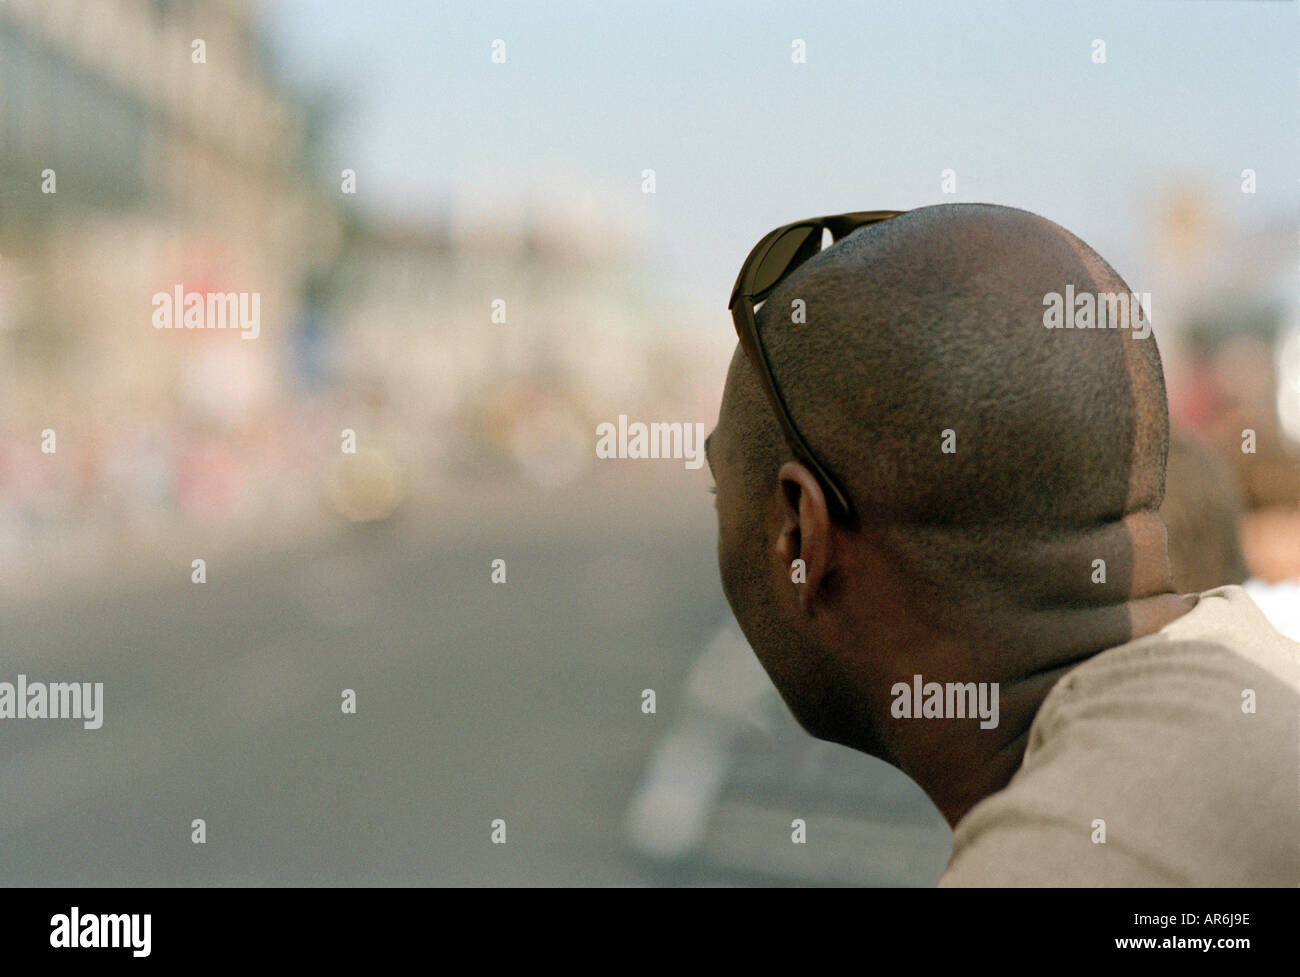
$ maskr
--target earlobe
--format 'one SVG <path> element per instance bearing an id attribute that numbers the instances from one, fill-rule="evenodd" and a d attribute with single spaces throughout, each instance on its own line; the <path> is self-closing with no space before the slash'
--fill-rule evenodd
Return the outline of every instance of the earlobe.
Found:
<path id="1" fill-rule="evenodd" d="M 826 574 L 831 553 L 831 520 L 822 487 L 810 470 L 800 463 L 792 461 L 783 465 L 778 474 L 785 509 L 782 528 L 777 544 L 781 557 L 790 568 L 791 586 L 796 587 L 800 606 L 807 613 L 818 595 L 820 586 Z"/>

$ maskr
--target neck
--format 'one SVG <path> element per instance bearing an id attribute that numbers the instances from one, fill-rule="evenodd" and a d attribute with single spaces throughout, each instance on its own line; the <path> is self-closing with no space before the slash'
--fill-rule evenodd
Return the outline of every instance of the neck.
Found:
<path id="1" fill-rule="evenodd" d="M 1156 632 L 1193 606 L 1173 592 L 1164 551 L 1164 526 L 1156 517 L 1140 514 L 1086 539 L 1054 544 L 1029 563 L 1011 560 L 1016 587 L 999 588 L 995 579 L 979 581 L 984 588 L 980 615 L 963 615 L 961 602 L 907 601 L 896 619 L 908 622 L 892 636 L 894 673 L 922 674 L 926 683 L 997 682 L 1000 709 L 996 726 L 987 730 L 971 719 L 898 720 L 891 716 L 889 700 L 876 699 L 875 714 L 886 717 L 873 741 L 883 746 L 883 756 L 910 776 L 924 789 L 953 828 L 977 802 L 1005 787 L 1022 763 L 1032 724 L 1045 697 L 1064 674 L 1098 653 Z M 1079 567 L 1089 568 L 1095 554 L 1119 557 L 1105 538 L 1122 529 L 1125 541 L 1121 559 L 1106 559 L 1113 575 L 1107 583 L 1079 583 Z M 888 689 L 897 677 L 875 676 L 873 686 Z M 954 608 L 952 614 L 935 610 L 936 606 Z M 996 622 L 976 626 L 972 620 Z M 1124 565 L 1132 572 L 1116 573 Z"/>

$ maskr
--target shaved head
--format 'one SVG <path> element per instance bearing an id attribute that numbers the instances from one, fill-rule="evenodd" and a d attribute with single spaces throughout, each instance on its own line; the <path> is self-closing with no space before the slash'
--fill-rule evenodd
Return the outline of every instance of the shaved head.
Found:
<path id="1" fill-rule="evenodd" d="M 800 430 L 830 470 L 842 479 L 863 518 L 921 525 L 1010 524 L 1020 532 L 1057 533 L 1087 528 L 1160 504 L 1168 429 L 1161 364 L 1154 340 L 1134 338 L 1129 330 L 1047 330 L 1042 323 L 1047 293 L 1130 292 L 1120 276 L 1087 245 L 1059 226 L 1028 212 L 990 205 L 958 204 L 923 208 L 860 230 L 801 266 L 758 311 L 759 327 L 777 379 Z M 760 477 L 787 454 L 769 411 L 757 411 L 752 438 Z M 941 431 L 953 431 L 956 452 L 940 453 Z M 806 302 L 806 322 L 791 322 L 792 302 Z"/>
<path id="2" fill-rule="evenodd" d="M 807 260 L 774 290 L 757 313 L 757 325 L 779 387 L 800 434 L 849 497 L 854 516 L 845 523 L 828 516 L 823 488 L 787 445 L 752 365 L 738 347 L 733 357 L 711 456 L 718 492 L 720 569 L 727 597 L 754 649 L 795 714 L 810 732 L 896 762 L 905 745 L 890 740 L 901 726 L 881 722 L 888 683 L 922 669 L 949 669 L 957 678 L 1009 681 L 1017 676 L 1042 675 L 1141 633 L 1162 615 L 1187 611 L 1158 599 L 1171 591 L 1160 508 L 1169 436 L 1163 372 L 1155 340 L 1140 307 L 1115 328 L 1074 328 L 1073 308 L 1064 309 L 1072 329 L 1044 326 L 1054 296 L 1132 294 L 1126 282 L 1086 244 L 1053 222 L 1021 210 L 980 203 L 925 207 L 861 229 Z M 809 566 L 808 584 L 790 578 L 794 558 Z"/>

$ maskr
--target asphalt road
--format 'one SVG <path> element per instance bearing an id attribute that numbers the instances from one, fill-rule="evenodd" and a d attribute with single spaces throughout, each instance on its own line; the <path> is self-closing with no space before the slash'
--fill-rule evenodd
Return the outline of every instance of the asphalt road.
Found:
<path id="1" fill-rule="evenodd" d="M 339 527 L 317 538 L 273 547 L 240 546 L 210 559 L 206 584 L 190 583 L 188 563 L 105 563 L 92 585 L 51 582 L 39 595 L 0 607 L 0 680 L 104 682 L 104 727 L 87 731 L 75 720 L 0 721 L 0 883 L 7 885 L 641 885 L 675 881 L 629 854 L 622 820 L 654 746 L 684 713 L 687 672 L 726 613 L 714 564 L 712 515 L 702 484 L 666 491 L 598 480 L 582 492 L 468 493 L 374 526 Z M 641 691 L 656 689 L 657 714 L 643 714 Z M 506 560 L 507 582 L 491 583 L 491 560 Z M 356 690 L 356 715 L 341 710 L 343 689 Z M 206 822 L 206 844 L 190 841 L 195 817 Z M 506 844 L 493 844 L 493 819 L 505 820 Z"/>

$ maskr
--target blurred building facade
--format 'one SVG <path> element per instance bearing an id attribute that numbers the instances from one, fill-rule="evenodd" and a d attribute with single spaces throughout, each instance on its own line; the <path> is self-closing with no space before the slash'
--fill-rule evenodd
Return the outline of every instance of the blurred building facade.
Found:
<path id="1" fill-rule="evenodd" d="M 538 219 L 514 213 L 504 200 L 493 218 L 498 226 L 451 220 L 422 225 L 354 224 L 330 280 L 337 331 L 336 372 L 348 389 L 378 391 L 401 404 L 407 444 L 418 441 L 426 464 L 478 475 L 522 477 L 534 483 L 560 485 L 578 475 L 594 458 L 595 425 L 624 412 L 672 420 L 709 420 L 720 377 L 715 364 L 702 363 L 679 331 L 655 320 L 663 307 L 643 272 L 634 236 L 610 240 L 577 217 Z"/>
<path id="2" fill-rule="evenodd" d="M 55 370 L 87 398 L 125 386 L 153 403 L 174 389 L 193 344 L 150 330 L 150 297 L 179 283 L 194 291 L 260 291 L 264 321 L 277 324 L 289 316 L 305 269 L 327 257 L 339 238 L 335 207 L 307 180 L 301 126 L 293 106 L 258 60 L 253 6 L 243 0 L 198 3 L 175 0 L 86 0 L 48 4 L 22 0 L 0 6 L 0 245 L 7 267 L 2 360 L 16 386 L 39 383 L 44 399 L 56 391 L 46 371 Z M 284 331 L 270 328 L 265 342 L 281 342 Z M 200 40 L 204 63 L 195 63 Z"/>
<path id="3" fill-rule="evenodd" d="M 594 462 L 595 424 L 629 413 L 667 421 L 710 421 L 721 374 L 678 323 L 657 322 L 665 303 L 646 280 L 640 238 L 579 188 L 545 187 L 549 210 L 494 194 L 475 214 L 420 220 L 362 213 L 311 127 L 309 93 L 295 93 L 278 77 L 253 0 L 12 0 L 0 4 L 0 567 L 21 569 L 42 562 L 62 538 L 80 551 L 118 552 L 127 542 L 164 546 L 178 520 L 282 528 L 334 513 L 352 519 L 383 518 L 408 495 L 455 475 L 561 486 Z M 260 295 L 260 333 L 250 342 L 233 330 L 154 329 L 152 297 L 181 286 L 185 292 L 246 292 Z M 357 456 L 339 457 L 343 429 L 357 431 Z M 57 454 L 40 452 L 45 429 L 57 433 Z M 721 318 L 709 327 L 726 346 L 728 329 Z"/>
<path id="4" fill-rule="evenodd" d="M 311 179 L 300 105 L 273 77 L 257 35 L 256 6 L 244 0 L 16 0 L 0 4 L 0 554 L 20 552 L 37 536 L 66 529 L 87 511 L 155 513 L 177 504 L 192 511 L 233 506 L 256 450 L 239 460 L 229 441 L 244 440 L 283 395 L 276 374 L 305 276 L 334 256 L 342 237 L 337 203 Z M 238 331 L 155 330 L 152 297 L 178 286 L 189 292 L 248 292 L 260 297 L 260 337 L 242 342 Z M 59 437 L 55 456 L 41 457 L 41 431 L 50 429 Z"/>

